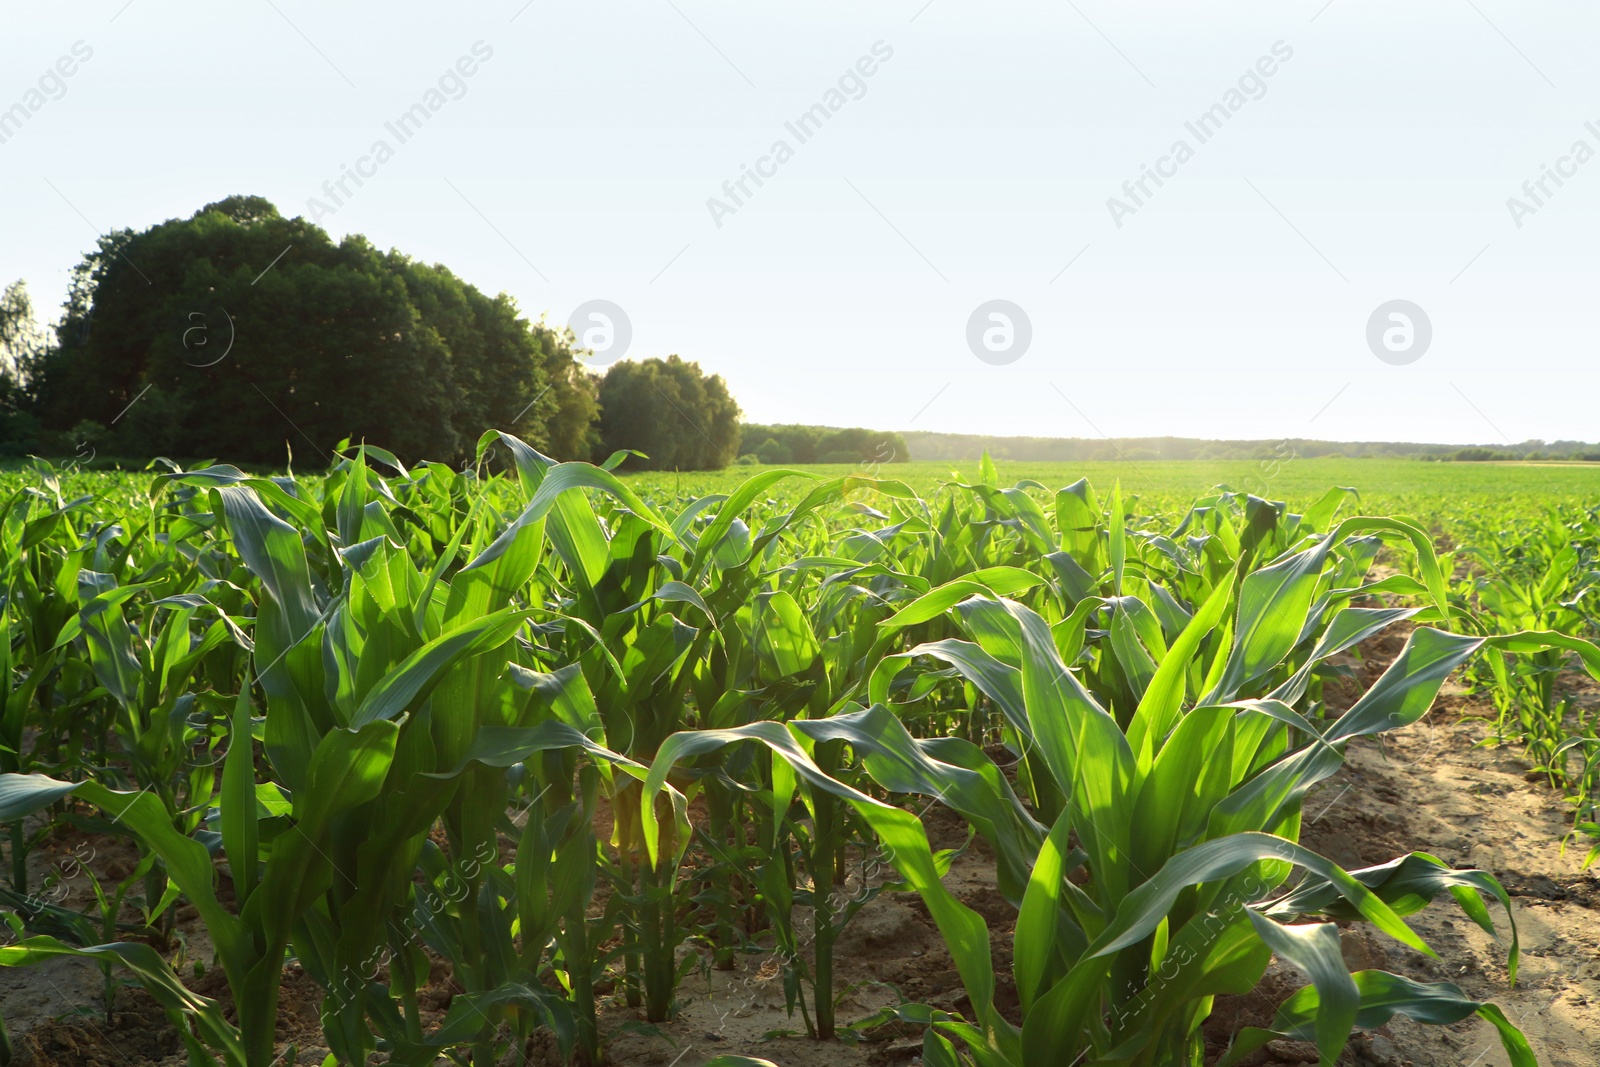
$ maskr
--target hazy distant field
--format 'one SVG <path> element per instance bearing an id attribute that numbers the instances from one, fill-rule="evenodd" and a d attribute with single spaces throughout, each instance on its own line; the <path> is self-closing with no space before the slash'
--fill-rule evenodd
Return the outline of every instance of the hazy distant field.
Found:
<path id="1" fill-rule="evenodd" d="M 1294 509 L 1306 507 L 1333 486 L 1356 488 L 1361 500 L 1342 509 L 1342 513 L 1407 514 L 1447 527 L 1446 516 L 1474 513 L 1481 519 L 1491 511 L 1507 518 L 1558 503 L 1600 507 L 1600 463 L 1436 463 L 1405 459 L 1290 458 L 1282 460 L 1063 462 L 997 461 L 998 485 L 1010 486 L 1029 479 L 1053 491 L 1085 477 L 1104 498 L 1119 480 L 1125 497 L 1138 498 L 1134 509 L 1144 515 L 1177 517 L 1196 498 L 1219 486 L 1287 502 Z M 762 466 L 731 466 L 721 471 L 672 473 L 646 472 L 623 474 L 625 482 L 650 495 L 697 497 L 713 493 L 730 493 L 751 476 L 774 468 Z M 905 482 L 925 498 L 946 483 L 972 483 L 978 479 L 978 462 L 927 461 L 885 465 L 875 471 L 878 477 Z M 62 474 L 81 494 L 129 477 L 137 466 L 130 463 L 123 473 L 101 471 Z M 849 473 L 875 474 L 868 465 L 792 465 L 792 469 L 831 477 Z M 781 502 L 796 498 L 808 488 L 799 478 L 773 486 L 768 496 Z M 26 461 L 0 463 L 0 481 L 31 480 Z"/>
<path id="2" fill-rule="evenodd" d="M 1488 463 L 1431 463 L 1412 460 L 1292 459 L 1281 461 L 1152 461 L 1059 463 L 996 462 L 1001 486 L 1030 478 L 1054 490 L 1086 476 L 1102 495 L 1119 479 L 1126 496 L 1139 496 L 1139 510 L 1150 515 L 1178 513 L 1198 496 L 1221 484 L 1303 508 L 1334 485 L 1357 489 L 1361 504 L 1345 513 L 1410 514 L 1434 523 L 1449 515 L 1490 506 L 1507 515 L 1558 502 L 1600 507 L 1600 464 Z M 731 467 L 723 471 L 674 474 L 651 472 L 626 476 L 633 486 L 700 495 L 731 490 L 765 467 Z M 877 476 L 904 481 L 925 496 L 945 482 L 972 482 L 978 475 L 977 461 L 961 463 L 915 462 L 882 466 Z M 798 468 L 835 477 L 859 469 L 844 465 L 814 465 Z M 773 488 L 774 498 L 786 498 L 799 490 L 800 480 Z"/>

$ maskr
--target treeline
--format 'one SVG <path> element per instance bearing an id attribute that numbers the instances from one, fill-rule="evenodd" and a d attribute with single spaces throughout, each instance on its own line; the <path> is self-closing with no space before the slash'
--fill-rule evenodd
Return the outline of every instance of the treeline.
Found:
<path id="1" fill-rule="evenodd" d="M 1512 446 L 1467 447 L 1458 449 L 1445 455 L 1422 457 L 1429 460 L 1464 462 L 1476 462 L 1526 460 L 1600 462 L 1600 445 L 1577 442 L 1558 441 L 1549 443 L 1535 440 Z"/>
<path id="2" fill-rule="evenodd" d="M 1544 460 L 1600 460 L 1600 446 L 1578 441 L 1527 441 L 1512 445 L 1463 447 L 1459 445 L 1426 444 L 1403 442 L 1346 442 L 1293 439 L 1263 440 L 1210 440 L 1174 437 L 1104 438 L 999 437 L 908 431 L 904 439 L 920 461 L 974 461 L 986 451 L 994 458 L 1033 462 L 1139 460 L 1195 460 L 1220 461 L 1257 459 L 1264 455 L 1292 454 L 1301 458 L 1407 458 L 1431 461 Z"/>
<path id="3" fill-rule="evenodd" d="M 876 431 L 863 428 L 844 428 L 791 424 L 778 425 L 746 424 L 743 429 L 742 461 L 781 465 L 821 463 L 878 464 L 910 461 L 911 454 L 904 436 L 897 432 Z"/>
<path id="4" fill-rule="evenodd" d="M 458 460 L 470 456 L 485 430 L 506 429 L 558 459 L 600 459 L 624 447 L 649 455 L 628 460 L 640 468 L 691 469 L 726 466 L 738 456 L 739 410 L 722 380 L 677 357 L 614 364 L 603 378 L 589 369 L 569 330 L 526 319 L 508 294 L 489 296 L 450 272 L 350 235 L 337 242 L 305 218 L 286 219 L 263 197 L 237 196 L 205 206 L 191 217 L 106 235 L 75 269 L 64 313 L 52 333 L 40 328 L 20 282 L 0 299 L 0 452 L 146 459 L 158 455 L 280 465 L 288 455 L 323 457 L 344 440 L 378 443 L 406 459 Z"/>

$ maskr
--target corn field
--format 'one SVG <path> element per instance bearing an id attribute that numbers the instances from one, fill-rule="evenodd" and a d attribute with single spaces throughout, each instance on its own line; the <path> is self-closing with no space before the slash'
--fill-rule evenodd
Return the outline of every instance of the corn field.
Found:
<path id="1" fill-rule="evenodd" d="M 1001 484 L 994 467 L 922 495 L 896 480 L 767 468 L 715 495 L 635 491 L 603 466 L 553 462 L 509 434 L 487 434 L 475 468 L 405 467 L 381 448 L 356 447 L 318 477 L 254 477 L 228 465 L 121 476 L 70 500 L 49 464 L 3 480 L 0 542 L 0 786 L 7 968 L 79 957 L 105 973 L 105 1011 L 130 982 L 159 1002 L 193 1064 L 263 1067 L 296 1059 L 279 1041 L 280 985 L 291 961 L 316 982 L 327 1064 L 493 1065 L 546 1038 L 574 1063 L 608 1062 L 604 1004 L 625 1003 L 645 1025 L 672 1018 L 688 974 L 776 952 L 796 1026 L 823 1042 L 890 1019 L 921 1031 L 923 1064 L 1200 1066 L 1214 998 L 1251 991 L 1275 958 L 1304 977 L 1268 1026 L 1240 1030 L 1218 1063 L 1233 1064 L 1280 1037 L 1313 1042 L 1323 1064 L 1398 1013 L 1434 1025 L 1479 1017 L 1518 1067 L 1536 1059 L 1502 1010 L 1454 986 L 1345 964 L 1340 929 L 1356 922 L 1431 956 L 1406 918 L 1432 903 L 1499 937 L 1510 982 L 1518 970 L 1517 918 L 1497 878 L 1417 851 L 1350 871 L 1299 845 L 1304 797 L 1341 768 L 1347 743 L 1417 723 L 1457 668 L 1505 701 L 1501 732 L 1533 745 L 1592 837 L 1599 759 L 1592 724 L 1568 738 L 1547 680 L 1569 661 L 1600 678 L 1586 620 L 1562 610 L 1563 581 L 1592 580 L 1596 547 L 1559 520 L 1519 537 L 1538 558 L 1465 577 L 1416 521 L 1362 513 L 1351 491 L 1332 488 L 1305 511 L 1219 489 L 1169 521 L 1146 515 L 1114 485 Z M 863 906 L 888 891 L 917 894 L 946 942 L 965 994 L 960 1014 L 904 999 L 868 1020 L 839 1017 L 834 945 Z M 95 913 L 46 901 L 29 857 L 64 826 L 128 838 L 141 858 L 130 874 L 95 886 Z M 920 816 L 935 804 L 957 815 L 994 858 L 997 885 L 1016 917 L 1015 952 L 997 960 L 986 921 L 944 886 L 953 850 L 933 848 Z M 1409 631 L 1401 655 L 1341 714 L 1324 699 L 1333 658 L 1394 627 Z M 179 968 L 178 908 L 196 910 L 211 949 Z M 425 1012 L 419 996 L 442 964 L 457 989 L 442 1017 Z M 225 974 L 226 1004 L 185 984 L 198 967 Z"/>

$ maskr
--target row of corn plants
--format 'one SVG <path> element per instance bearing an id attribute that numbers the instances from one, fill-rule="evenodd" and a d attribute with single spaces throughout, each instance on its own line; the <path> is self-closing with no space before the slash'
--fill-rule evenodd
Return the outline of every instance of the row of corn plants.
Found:
<path id="1" fill-rule="evenodd" d="M 107 973 L 107 1011 L 121 982 L 136 982 L 165 1009 L 195 1064 L 266 1067 L 280 1060 L 278 987 L 291 960 L 317 982 L 327 1063 L 494 1064 L 550 1034 L 568 1058 L 605 1062 L 608 1018 L 624 1007 L 648 1024 L 671 1019 L 687 974 L 780 955 L 790 1009 L 819 1041 L 892 1019 L 922 1025 L 927 1064 L 1200 1064 L 1213 998 L 1254 988 L 1275 956 L 1308 976 L 1269 1027 L 1236 1034 L 1226 1064 L 1283 1035 L 1308 1040 L 1332 1064 L 1354 1031 L 1404 1013 L 1431 1024 L 1486 1019 L 1517 1065 L 1535 1062 L 1525 1039 L 1497 1008 L 1442 984 L 1344 965 L 1338 923 L 1361 920 L 1415 951 L 1432 952 L 1404 919 L 1442 895 L 1504 942 L 1512 981 L 1519 951 L 1508 897 L 1489 872 L 1451 868 L 1421 851 L 1348 872 L 1298 844 L 1303 797 L 1340 767 L 1348 743 L 1418 721 L 1451 671 L 1483 652 L 1520 664 L 1573 654 L 1600 677 L 1600 651 L 1543 619 L 1511 632 L 1466 625 L 1427 532 L 1409 520 L 1352 515 L 1349 491 L 1332 490 L 1305 511 L 1219 489 L 1164 525 L 1113 490 L 1001 483 L 992 464 L 925 497 L 892 480 L 765 469 L 727 494 L 639 496 L 607 466 L 554 462 L 508 434 L 485 435 L 476 469 L 405 465 L 381 448 L 355 447 L 319 477 L 256 477 L 222 464 L 99 481 L 44 466 L 8 483 L 0 519 L 1 803 L 9 881 L 0 898 L 11 932 L 0 966 L 86 958 Z M 839 1020 L 834 944 L 857 912 L 887 885 L 919 893 L 952 952 L 971 1009 L 961 1016 L 908 1001 L 870 1020 Z M 951 854 L 933 849 L 917 814 L 933 802 L 958 813 L 994 852 L 998 888 L 1016 910 L 1015 1007 L 1000 1007 L 988 925 L 943 885 Z M 138 848 L 138 866 L 83 916 L 45 894 L 28 860 L 45 839 L 75 831 L 121 836 Z M 1332 658 L 1402 622 L 1413 627 L 1400 656 L 1349 711 L 1332 715 L 1321 698 Z M 231 994 L 228 1006 L 185 986 L 179 902 L 197 911 Z M 442 1013 L 423 995 L 442 966 L 456 992 Z M 1385 549 L 1406 566 L 1385 579 L 1371 573 Z"/>
<path id="2" fill-rule="evenodd" d="M 1459 581 L 1455 596 L 1477 632 L 1502 634 L 1526 631 L 1595 637 L 1600 631 L 1595 599 L 1600 593 L 1600 514 L 1591 508 L 1561 507 L 1517 527 L 1505 527 L 1503 517 L 1488 516 L 1473 524 L 1471 547 L 1464 552 L 1472 567 Z M 1488 654 L 1475 664 L 1469 676 L 1474 688 L 1489 695 L 1497 712 L 1490 743 L 1521 745 L 1534 769 L 1566 798 L 1572 825 L 1564 843 L 1588 841 L 1584 868 L 1600 860 L 1600 723 L 1593 709 L 1575 700 L 1574 685 L 1583 666 L 1572 648 L 1556 643 L 1525 655 Z"/>

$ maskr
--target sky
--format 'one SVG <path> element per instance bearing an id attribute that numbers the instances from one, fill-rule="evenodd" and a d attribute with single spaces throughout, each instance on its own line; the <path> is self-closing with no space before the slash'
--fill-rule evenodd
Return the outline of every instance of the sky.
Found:
<path id="1" fill-rule="evenodd" d="M 101 231 L 156 224 L 232 194 L 258 194 L 338 235 L 360 232 L 563 324 L 603 300 L 628 318 L 596 362 L 678 354 L 725 378 L 749 420 L 988 434 L 1432 441 L 1600 440 L 1595 400 L 1600 149 L 1600 72 L 1589 53 L 1600 11 L 1578 2 L 1295 0 L 1204 5 L 1170 0 L 900 0 L 777 4 L 699 0 L 522 0 L 448 4 L 244 0 L 226 5 L 139 0 L 43 5 L 4 0 L 0 23 L 0 284 L 25 278 L 37 304 L 54 316 L 73 268 Z"/>

